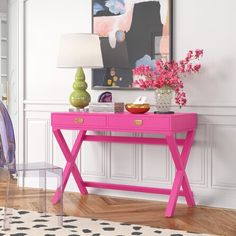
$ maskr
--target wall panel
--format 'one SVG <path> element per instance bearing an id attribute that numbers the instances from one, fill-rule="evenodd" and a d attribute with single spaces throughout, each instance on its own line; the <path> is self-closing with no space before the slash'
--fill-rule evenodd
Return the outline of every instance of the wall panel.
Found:
<path id="1" fill-rule="evenodd" d="M 191 153 L 187 167 L 187 171 L 189 178 L 190 183 L 194 186 L 194 185 L 203 187 L 207 187 L 207 137 L 207 132 L 206 125 L 199 124 L 195 137 L 194 145 L 192 149 L 190 155 Z"/>
<path id="2" fill-rule="evenodd" d="M 107 160 L 106 151 L 106 145 L 103 143 L 92 143 L 86 142 L 82 144 L 82 149 L 80 159 L 81 170 L 83 175 L 85 176 L 102 177 L 106 177 L 106 158 Z M 100 132 L 100 136 L 104 133 Z M 89 135 L 93 132 L 88 132 Z"/>
<path id="3" fill-rule="evenodd" d="M 171 163 L 170 156 L 169 152 L 167 148 L 159 145 L 154 146 L 152 145 L 142 145 L 142 151 L 141 155 L 142 165 L 142 181 L 147 182 L 153 182 L 171 184 Z M 145 135 L 145 137 L 159 137 L 156 135 Z"/>
<path id="4" fill-rule="evenodd" d="M 231 189 L 236 190 L 235 168 L 231 168 L 236 166 L 236 160 L 235 156 L 236 150 L 236 144 L 235 140 L 236 134 L 236 125 L 213 125 L 212 140 L 211 152 L 212 176 L 212 188 L 227 189 Z"/>
<path id="5" fill-rule="evenodd" d="M 38 118 L 37 119 L 27 118 L 26 119 L 26 128 L 25 137 L 26 139 L 25 146 L 27 162 L 32 162 L 49 161 L 49 150 L 50 146 L 48 145 L 49 143 L 49 122 L 46 120 Z"/>
<path id="6" fill-rule="evenodd" d="M 122 180 L 127 179 L 132 180 L 136 180 L 137 178 L 137 157 L 136 153 L 137 153 L 136 145 L 130 144 L 125 144 L 121 146 L 120 144 L 112 143 L 111 143 L 109 147 L 110 147 L 110 175 L 111 179 L 115 179 Z M 132 136 L 135 134 L 117 133 L 112 133 L 112 135 L 119 135 Z"/>

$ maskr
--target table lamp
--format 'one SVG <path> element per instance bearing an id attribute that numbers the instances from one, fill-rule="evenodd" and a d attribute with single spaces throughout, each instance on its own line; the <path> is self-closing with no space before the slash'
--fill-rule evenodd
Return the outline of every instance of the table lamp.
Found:
<path id="1" fill-rule="evenodd" d="M 72 34 L 67 34 L 62 36 L 59 49 L 59 53 L 57 66 L 61 68 L 77 68 L 75 76 L 75 82 L 73 83 L 73 87 L 74 91 L 71 94 L 69 99 L 71 105 L 77 108 L 82 109 L 88 105 L 91 99 L 90 94 L 86 91 L 87 87 L 87 83 L 85 81 L 85 76 L 83 68 L 99 68 L 103 67 L 103 63 L 100 43 L 99 36 L 94 34 L 84 33 L 76 33 Z"/>

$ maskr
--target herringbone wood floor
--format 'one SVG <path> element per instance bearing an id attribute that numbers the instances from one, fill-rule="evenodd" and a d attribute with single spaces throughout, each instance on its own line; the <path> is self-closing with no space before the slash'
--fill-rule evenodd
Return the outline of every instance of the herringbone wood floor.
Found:
<path id="1" fill-rule="evenodd" d="M 174 218 L 166 219 L 163 214 L 167 203 L 163 203 L 154 201 L 138 200 L 95 195 L 81 196 L 77 193 L 64 192 L 64 213 L 70 215 L 81 217 L 87 217 L 122 222 L 132 223 L 156 227 L 177 229 L 190 231 L 194 232 L 215 234 L 219 235 L 236 236 L 236 210 L 231 210 L 221 209 L 198 206 L 194 208 L 189 208 L 185 205 L 178 204 L 177 207 Z M 38 191 L 31 189 L 21 190 L 16 193 L 14 207 L 19 209 L 38 210 Z M 5 193 L 0 184 L 0 205 L 3 206 Z M 48 192 L 48 211 L 52 213 L 54 208 L 50 203 L 50 198 L 53 194 Z"/>

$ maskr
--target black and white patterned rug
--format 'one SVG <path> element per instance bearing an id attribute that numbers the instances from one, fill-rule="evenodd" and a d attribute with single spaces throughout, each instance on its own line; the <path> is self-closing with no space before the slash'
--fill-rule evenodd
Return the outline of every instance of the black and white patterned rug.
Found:
<path id="1" fill-rule="evenodd" d="M 0 208 L 0 236 L 28 236 L 26 235 L 35 236 L 133 236 L 137 235 L 144 236 L 194 236 L 198 235 L 205 236 L 209 234 L 199 234 L 183 231 L 179 231 L 167 229 L 155 228 L 146 226 L 122 223 L 113 222 L 109 221 L 85 218 L 81 218 L 69 216 L 63 216 L 63 226 L 58 226 L 58 217 L 50 214 L 46 215 L 41 214 L 36 212 L 23 210 L 13 210 L 11 228 L 9 231 L 4 231 L 2 227 L 3 219 L 3 208 Z"/>

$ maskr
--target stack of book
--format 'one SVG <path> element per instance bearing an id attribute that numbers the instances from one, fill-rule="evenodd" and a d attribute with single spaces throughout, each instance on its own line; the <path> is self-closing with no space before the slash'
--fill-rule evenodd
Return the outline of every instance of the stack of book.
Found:
<path id="1" fill-rule="evenodd" d="M 100 102 L 96 103 L 90 103 L 89 106 L 89 112 L 107 112 L 120 113 L 124 112 L 124 103 L 115 103 L 111 102 L 113 103 L 107 102 Z"/>

